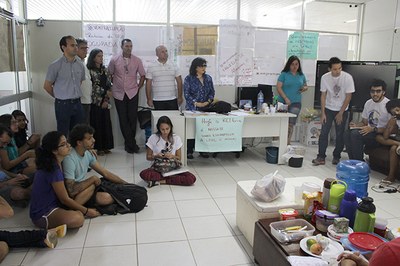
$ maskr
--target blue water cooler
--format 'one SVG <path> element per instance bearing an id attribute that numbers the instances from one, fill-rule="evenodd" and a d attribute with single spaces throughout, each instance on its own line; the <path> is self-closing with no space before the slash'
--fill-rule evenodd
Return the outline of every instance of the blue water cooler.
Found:
<path id="1" fill-rule="evenodd" d="M 358 198 L 362 198 L 363 197 L 368 196 L 368 186 L 370 169 L 367 163 L 357 160 L 344 160 L 339 162 L 336 168 L 336 178 L 343 181 L 347 183 L 348 189 L 354 190 Z"/>

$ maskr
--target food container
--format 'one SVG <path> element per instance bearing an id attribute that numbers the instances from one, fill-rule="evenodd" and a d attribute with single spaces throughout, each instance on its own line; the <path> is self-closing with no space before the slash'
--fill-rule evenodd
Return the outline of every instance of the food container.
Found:
<path id="1" fill-rule="evenodd" d="M 334 220 L 334 218 L 339 217 L 339 215 L 325 210 L 318 210 L 315 212 L 316 218 L 316 227 L 319 231 L 324 232 L 328 232 L 328 227 L 333 224 Z"/>
<path id="2" fill-rule="evenodd" d="M 280 220 L 287 220 L 296 219 L 298 215 L 298 211 L 292 208 L 288 208 L 286 209 L 281 209 L 278 211 L 280 215 Z"/>
<path id="3" fill-rule="evenodd" d="M 271 233 L 279 242 L 284 243 L 298 241 L 307 236 L 312 236 L 316 228 L 310 224 L 310 223 L 303 219 L 293 219 L 289 220 L 274 222 L 270 223 Z M 286 230 L 291 227 L 294 227 L 297 226 L 304 229 L 296 231 L 290 230 Z"/>

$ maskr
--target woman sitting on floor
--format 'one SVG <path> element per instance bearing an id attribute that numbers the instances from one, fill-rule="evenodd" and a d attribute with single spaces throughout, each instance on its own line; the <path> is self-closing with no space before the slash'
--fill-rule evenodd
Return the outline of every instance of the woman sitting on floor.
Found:
<path id="1" fill-rule="evenodd" d="M 166 116 L 163 116 L 158 119 L 157 126 L 157 131 L 155 134 L 151 135 L 146 144 L 147 150 L 146 159 L 153 162 L 155 158 L 167 158 L 181 160 L 181 149 L 183 144 L 180 137 L 174 134 L 173 133 L 173 126 L 170 118 Z M 152 168 L 144 169 L 140 174 L 141 178 L 149 183 L 149 187 L 160 184 L 191 186 L 196 180 L 196 177 L 188 171 L 166 177 Z"/>
<path id="2" fill-rule="evenodd" d="M 41 228 L 53 228 L 66 223 L 68 228 L 78 228 L 82 226 L 84 222 L 84 216 L 92 218 L 100 215 L 96 209 L 87 208 L 78 203 L 74 200 L 70 198 L 65 187 L 63 172 L 61 168 L 61 163 L 66 156 L 71 152 L 71 147 L 62 133 L 57 131 L 53 131 L 48 133 L 43 137 L 42 144 L 36 151 L 36 157 L 37 171 L 34 179 L 31 197 L 30 213 L 30 217 L 35 225 Z M 70 210 L 64 209 L 63 205 Z"/>

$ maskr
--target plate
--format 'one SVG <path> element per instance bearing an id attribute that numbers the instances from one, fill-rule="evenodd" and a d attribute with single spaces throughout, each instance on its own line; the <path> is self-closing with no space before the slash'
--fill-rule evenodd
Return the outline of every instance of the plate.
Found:
<path id="1" fill-rule="evenodd" d="M 374 251 L 380 244 L 384 243 L 384 241 L 378 237 L 372 234 L 364 232 L 357 232 L 349 234 L 348 238 L 351 243 L 352 244 L 357 247 L 365 250 Z"/>
<path id="2" fill-rule="evenodd" d="M 334 225 L 333 224 L 331 225 L 327 228 L 329 234 L 330 232 L 331 236 L 339 239 L 342 237 L 347 236 L 352 233 L 354 232 L 352 228 L 349 227 L 347 233 L 337 233 L 334 231 L 333 230 Z"/>
<path id="3" fill-rule="evenodd" d="M 336 259 L 344 250 L 343 246 L 339 243 L 328 238 L 329 244 L 325 250 L 324 249 L 320 255 L 318 255 L 314 254 L 309 251 L 306 243 L 308 239 L 313 238 L 311 239 L 316 239 L 316 236 L 312 236 L 304 238 L 300 241 L 300 248 L 306 253 L 312 256 L 323 259 L 323 260 L 328 261 L 336 260 Z"/>

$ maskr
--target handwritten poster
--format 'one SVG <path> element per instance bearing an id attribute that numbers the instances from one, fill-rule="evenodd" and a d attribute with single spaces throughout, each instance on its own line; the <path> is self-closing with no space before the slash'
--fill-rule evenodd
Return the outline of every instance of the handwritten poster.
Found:
<path id="1" fill-rule="evenodd" d="M 295 55 L 303 59 L 317 59 L 318 41 L 319 34 L 311 32 L 295 32 L 290 35 L 287 44 L 287 56 L 288 58 L 293 55 Z"/>
<path id="2" fill-rule="evenodd" d="M 244 118 L 235 116 L 198 116 L 196 119 L 196 127 L 195 146 L 195 150 L 199 152 L 219 152 L 242 151 L 242 130 Z"/>
<path id="3" fill-rule="evenodd" d="M 103 51 L 104 61 L 104 65 L 108 65 L 109 62 L 112 56 L 116 53 L 120 46 L 121 42 L 125 37 L 125 25 L 97 24 L 84 24 L 84 38 L 88 41 L 89 51 L 95 48 L 99 48 Z"/>

